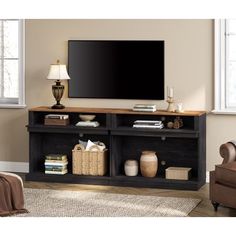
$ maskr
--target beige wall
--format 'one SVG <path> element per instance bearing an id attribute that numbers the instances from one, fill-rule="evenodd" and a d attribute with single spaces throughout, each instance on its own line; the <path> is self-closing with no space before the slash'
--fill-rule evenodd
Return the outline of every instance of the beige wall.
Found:
<path id="1" fill-rule="evenodd" d="M 27 108 L 43 105 L 50 105 L 55 103 L 51 93 L 51 86 L 52 82 L 45 79 L 48 72 L 49 65 L 59 59 L 64 63 L 67 63 L 67 40 L 73 39 L 165 39 L 165 84 L 175 87 L 175 97 L 177 101 L 183 102 L 185 109 L 192 110 L 205 110 L 210 111 L 213 107 L 213 20 L 26 20 L 26 96 Z M 0 161 L 20 161 L 24 162 L 28 161 L 28 135 L 25 126 L 27 122 L 27 109 L 0 109 Z M 213 169 L 214 164 L 221 162 L 218 152 L 218 146 L 223 142 L 236 137 L 236 127 L 234 124 L 235 116 L 224 116 L 208 115 L 207 120 L 207 170 Z M 124 107 L 131 108 L 134 104 L 143 101 L 121 100 L 67 99 L 66 92 L 62 102 L 68 106 L 97 107 Z M 149 101 L 157 104 L 158 108 L 166 108 L 167 105 L 165 101 Z"/>

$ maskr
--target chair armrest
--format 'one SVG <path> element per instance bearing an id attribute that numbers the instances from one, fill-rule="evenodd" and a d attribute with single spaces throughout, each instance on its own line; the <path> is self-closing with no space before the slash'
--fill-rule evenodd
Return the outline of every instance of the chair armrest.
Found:
<path id="1" fill-rule="evenodd" d="M 220 146 L 220 150 L 219 151 L 222 158 L 224 159 L 222 163 L 223 164 L 229 163 L 235 161 L 236 157 L 236 148 L 234 144 L 230 142 L 226 142 L 228 143 L 223 144 Z"/>

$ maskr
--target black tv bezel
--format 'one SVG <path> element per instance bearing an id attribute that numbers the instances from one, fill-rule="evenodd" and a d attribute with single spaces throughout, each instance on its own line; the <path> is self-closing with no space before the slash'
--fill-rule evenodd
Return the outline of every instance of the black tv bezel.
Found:
<path id="1" fill-rule="evenodd" d="M 165 40 L 141 39 L 120 39 L 116 40 L 112 39 L 110 40 L 104 39 L 106 40 L 101 39 L 91 40 L 79 39 L 77 40 L 68 40 L 68 74 L 69 72 L 69 65 L 70 61 L 69 54 L 69 43 L 72 42 L 114 42 L 125 41 L 130 42 L 128 41 L 139 42 L 163 42 L 163 67 L 164 65 L 163 72 L 163 97 L 159 99 L 153 98 L 148 99 L 136 98 L 116 98 L 98 97 L 79 97 L 69 96 L 70 86 L 69 79 L 68 82 L 68 98 L 77 99 L 95 99 L 114 100 L 140 100 L 147 101 L 154 100 L 161 101 L 165 100 Z"/>

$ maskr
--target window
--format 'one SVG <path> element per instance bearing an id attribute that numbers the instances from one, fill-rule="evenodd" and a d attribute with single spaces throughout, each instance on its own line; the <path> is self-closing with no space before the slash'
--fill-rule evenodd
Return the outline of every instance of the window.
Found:
<path id="1" fill-rule="evenodd" d="M 12 108 L 25 107 L 24 88 L 24 20 L 11 20 L 5 19 L 0 21 L 0 107 Z"/>
<path id="2" fill-rule="evenodd" d="M 215 20 L 215 110 L 212 112 L 219 113 L 224 113 L 228 114 L 229 113 L 236 114 L 236 19 L 228 19 L 224 20 Z"/>

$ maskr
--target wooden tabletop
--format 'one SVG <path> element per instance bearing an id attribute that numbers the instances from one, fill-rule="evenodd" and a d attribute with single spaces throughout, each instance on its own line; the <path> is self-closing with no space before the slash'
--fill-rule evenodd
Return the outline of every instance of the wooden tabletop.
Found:
<path id="1" fill-rule="evenodd" d="M 170 112 L 163 110 L 158 110 L 154 112 L 141 112 L 133 111 L 132 109 L 128 109 L 108 108 L 96 108 L 76 107 L 67 107 L 63 109 L 51 109 L 51 107 L 43 106 L 39 106 L 41 107 L 37 107 L 29 109 L 29 111 L 40 112 L 44 112 L 63 113 L 69 113 L 73 112 L 78 113 L 103 113 L 122 114 L 129 114 L 148 115 L 159 115 L 178 116 L 200 116 L 206 113 L 206 111 L 185 111 L 181 113 L 174 112 Z"/>

